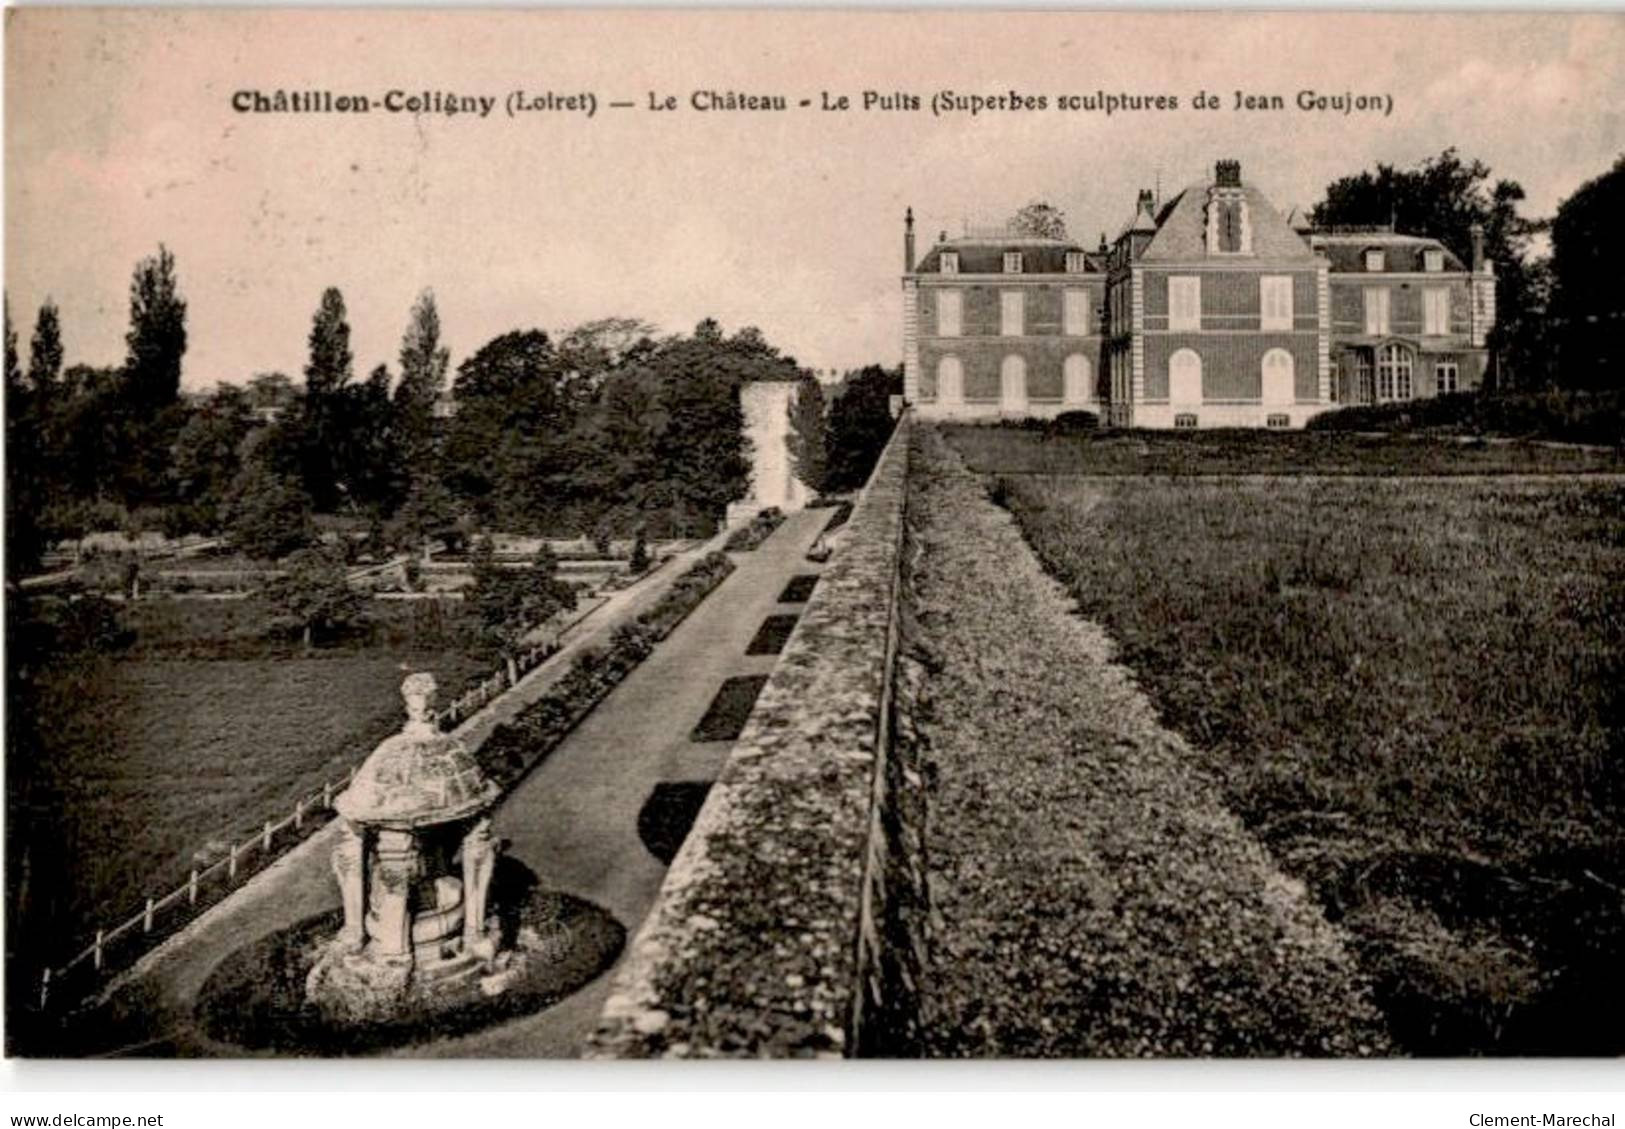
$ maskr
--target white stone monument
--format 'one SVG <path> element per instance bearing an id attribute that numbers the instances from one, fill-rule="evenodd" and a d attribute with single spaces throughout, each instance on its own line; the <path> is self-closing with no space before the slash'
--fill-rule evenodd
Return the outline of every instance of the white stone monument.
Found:
<path id="1" fill-rule="evenodd" d="M 787 513 L 803 509 L 811 498 L 811 491 L 795 475 L 789 451 L 790 419 L 788 415 L 799 385 L 792 381 L 756 381 L 743 384 L 740 393 L 745 422 L 745 432 L 753 450 L 750 486 L 746 497 L 728 506 L 727 521 L 730 526 L 746 522 L 763 509 L 775 507 Z"/>

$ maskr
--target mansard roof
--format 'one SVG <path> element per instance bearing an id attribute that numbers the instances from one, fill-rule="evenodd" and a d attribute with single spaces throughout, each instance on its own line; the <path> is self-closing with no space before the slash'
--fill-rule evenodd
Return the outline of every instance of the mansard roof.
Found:
<path id="1" fill-rule="evenodd" d="M 1367 250 L 1380 249 L 1385 253 L 1385 271 L 1398 273 L 1425 272 L 1424 251 L 1438 250 L 1443 252 L 1443 272 L 1465 272 L 1468 267 L 1440 241 L 1433 238 L 1380 230 L 1367 232 L 1310 232 L 1307 237 L 1311 246 L 1331 263 L 1331 273 L 1365 273 L 1364 254 Z"/>
<path id="2" fill-rule="evenodd" d="M 1016 235 L 993 237 L 965 237 L 938 242 L 926 252 L 915 268 L 916 273 L 927 274 L 940 273 L 940 256 L 943 251 L 953 251 L 959 254 L 959 274 L 1002 274 L 1005 252 L 1018 251 L 1023 254 L 1023 274 L 1065 274 L 1067 252 L 1085 252 L 1085 274 L 1104 270 L 1100 256 L 1073 241 Z"/>
<path id="3" fill-rule="evenodd" d="M 1209 182 L 1198 182 L 1184 190 L 1166 204 L 1157 217 L 1157 230 L 1142 257 L 1142 261 L 1182 262 L 1209 258 L 1206 242 L 1206 210 Z M 1241 259 L 1302 260 L 1307 264 L 1316 259 L 1314 253 L 1261 192 L 1251 184 L 1242 184 L 1241 189 L 1247 205 L 1248 222 L 1251 232 L 1251 253 Z"/>

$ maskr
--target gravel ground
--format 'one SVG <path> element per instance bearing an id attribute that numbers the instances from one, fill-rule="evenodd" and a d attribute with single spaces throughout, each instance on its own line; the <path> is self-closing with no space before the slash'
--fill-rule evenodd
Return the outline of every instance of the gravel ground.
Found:
<path id="1" fill-rule="evenodd" d="M 942 1056 L 1105 1056 L 1370 1055 L 1391 1051 L 1382 1022 L 1342 936 L 1221 803 L 1220 792 L 1179 737 L 1163 728 L 1127 670 L 1110 662 L 1111 641 L 1099 627 L 1078 617 L 1063 590 L 1044 573 L 1008 514 L 988 501 L 984 487 L 931 428 L 920 427 L 910 477 L 910 522 L 921 551 L 914 558 L 908 650 L 927 670 L 912 719 L 929 753 L 931 788 L 927 843 L 933 938 L 919 993 L 926 1054 Z"/>

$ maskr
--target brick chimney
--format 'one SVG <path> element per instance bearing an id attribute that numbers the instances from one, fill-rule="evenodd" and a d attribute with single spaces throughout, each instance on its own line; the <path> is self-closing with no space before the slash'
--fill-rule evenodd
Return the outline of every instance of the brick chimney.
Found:
<path id="1" fill-rule="evenodd" d="M 1235 160 L 1221 160 L 1216 163 L 1215 170 L 1215 185 L 1222 188 L 1226 187 L 1237 188 L 1241 187 L 1240 162 Z"/>
<path id="2" fill-rule="evenodd" d="M 1471 257 L 1470 268 L 1475 273 L 1481 271 L 1484 260 L 1484 230 L 1481 224 L 1475 222 L 1470 226 L 1471 248 Z"/>
<path id="3" fill-rule="evenodd" d="M 910 273 L 914 270 L 916 248 L 915 243 L 914 220 L 911 206 L 905 212 L 905 273 Z"/>

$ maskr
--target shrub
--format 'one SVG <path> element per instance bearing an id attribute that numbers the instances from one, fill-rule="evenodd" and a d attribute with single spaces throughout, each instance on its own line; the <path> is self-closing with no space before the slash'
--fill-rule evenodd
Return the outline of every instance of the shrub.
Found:
<path id="1" fill-rule="evenodd" d="M 1047 430 L 1052 434 L 1062 435 L 1083 434 L 1091 434 L 1099 430 L 1100 424 L 1098 415 L 1090 411 L 1074 410 L 1060 413 L 1050 421 Z"/>
<path id="2" fill-rule="evenodd" d="M 733 551 L 752 551 L 769 537 L 785 519 L 783 512 L 776 507 L 769 507 L 758 512 L 748 524 L 734 531 L 729 537 L 725 544 L 726 549 Z"/>

